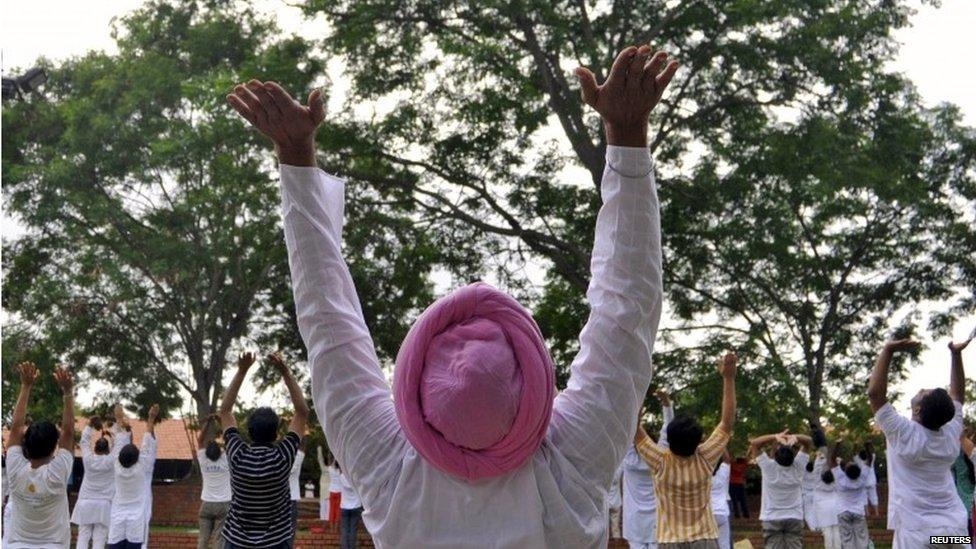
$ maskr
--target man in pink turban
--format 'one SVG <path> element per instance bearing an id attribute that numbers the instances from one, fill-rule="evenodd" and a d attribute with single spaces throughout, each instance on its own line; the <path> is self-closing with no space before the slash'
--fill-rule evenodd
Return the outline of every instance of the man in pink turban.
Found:
<path id="1" fill-rule="evenodd" d="M 588 69 L 577 69 L 584 101 L 602 116 L 608 145 L 587 296 L 591 309 L 566 389 L 556 397 L 552 362 L 541 334 L 530 314 L 511 297 L 483 283 L 466 286 L 437 301 L 421 315 L 406 337 L 396 361 L 393 396 L 383 376 L 350 274 L 341 254 L 344 181 L 316 168 L 314 136 L 325 115 L 321 93 L 314 90 L 304 106 L 274 83 L 253 81 L 236 87 L 228 99 L 236 110 L 274 142 L 280 165 L 284 223 L 299 326 L 308 351 L 314 401 L 331 449 L 363 500 L 365 522 L 378 548 L 537 548 L 606 547 L 608 490 L 634 431 L 637 413 L 652 376 L 651 355 L 662 305 L 662 288 L 659 207 L 647 141 L 648 117 L 678 68 L 665 54 L 644 46 L 621 51 L 602 86 Z"/>

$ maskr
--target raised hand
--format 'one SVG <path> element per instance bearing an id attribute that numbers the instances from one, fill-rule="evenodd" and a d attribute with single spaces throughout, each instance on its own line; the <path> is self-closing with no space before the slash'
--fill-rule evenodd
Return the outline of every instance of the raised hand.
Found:
<path id="1" fill-rule="evenodd" d="M 277 371 L 283 375 L 291 373 L 287 365 L 284 361 L 280 353 L 276 351 L 268 355 L 268 359 L 271 364 L 275 367 Z"/>
<path id="2" fill-rule="evenodd" d="M 659 401 L 663 407 L 667 407 L 671 405 L 671 400 L 669 395 L 664 389 L 660 389 L 655 392 L 655 396 Z"/>
<path id="3" fill-rule="evenodd" d="M 955 353 L 959 353 L 967 347 L 972 340 L 972 338 L 970 338 L 958 343 L 950 341 L 948 345 L 950 352 Z"/>
<path id="4" fill-rule="evenodd" d="M 22 385 L 31 386 L 36 382 L 39 374 L 37 368 L 33 362 L 22 362 L 17 367 L 19 372 Z"/>
<path id="5" fill-rule="evenodd" d="M 274 143 L 280 162 L 300 166 L 314 166 L 314 137 L 317 129 L 324 119 L 325 113 L 324 103 L 321 90 L 317 89 L 313 90 L 308 97 L 307 105 L 303 105 L 296 101 L 277 83 L 252 80 L 247 83 L 235 86 L 233 92 L 227 96 L 227 100 L 238 113 Z"/>
<path id="6" fill-rule="evenodd" d="M 237 362 L 239 370 L 246 372 L 254 363 L 256 359 L 254 353 L 249 352 L 245 352 L 240 354 Z"/>
<path id="7" fill-rule="evenodd" d="M 73 389 L 73 378 L 69 371 L 62 366 L 57 366 L 53 374 L 56 383 L 64 394 L 70 394 Z"/>
<path id="8" fill-rule="evenodd" d="M 148 423 L 155 424 L 157 418 L 159 413 L 160 408 L 158 404 L 153 404 L 150 408 L 148 412 Z"/>
<path id="9" fill-rule="evenodd" d="M 903 338 L 905 339 L 891 340 L 885 343 L 885 350 L 893 353 L 896 352 L 907 352 L 918 348 L 922 344 L 918 341 L 913 340 L 910 338 Z"/>
<path id="10" fill-rule="evenodd" d="M 609 145 L 645 146 L 649 113 L 657 105 L 679 66 L 675 61 L 668 62 L 668 55 L 663 50 L 652 54 L 652 49 L 647 45 L 639 47 L 630 46 L 618 54 L 607 79 L 602 85 L 597 84 L 594 73 L 583 66 L 575 70 L 580 83 L 583 100 L 603 117 Z"/>
<path id="11" fill-rule="evenodd" d="M 723 378 L 733 378 L 736 376 L 737 366 L 737 356 L 735 352 L 729 350 L 720 361 L 718 369 L 720 374 Z"/>

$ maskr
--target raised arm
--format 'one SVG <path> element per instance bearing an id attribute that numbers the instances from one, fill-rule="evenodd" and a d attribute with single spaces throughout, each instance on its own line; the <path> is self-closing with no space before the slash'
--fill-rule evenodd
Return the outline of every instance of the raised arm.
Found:
<path id="1" fill-rule="evenodd" d="M 255 354 L 248 352 L 240 354 L 237 362 L 238 368 L 231 382 L 226 389 L 221 405 L 219 413 L 223 430 L 237 426 L 236 418 L 234 416 L 233 411 L 241 385 L 246 377 L 248 370 L 255 361 Z"/>
<path id="2" fill-rule="evenodd" d="M 908 339 L 887 341 L 877 359 L 869 381 L 868 395 L 872 411 L 874 414 L 887 403 L 887 385 L 891 360 L 896 352 L 907 351 L 918 347 L 921 343 Z"/>
<path id="3" fill-rule="evenodd" d="M 580 335 L 580 351 L 571 366 L 568 384 L 555 400 L 549 435 L 551 441 L 576 468 L 583 479 L 591 479 L 600 487 L 607 487 L 635 429 L 636 416 L 652 376 L 652 353 L 662 306 L 662 266 L 659 206 L 647 142 L 648 118 L 677 69 L 664 52 L 653 53 L 647 46 L 627 48 L 619 54 L 605 83 L 598 85 L 591 71 L 581 68 L 577 71 L 584 101 L 602 116 L 607 139 L 606 163 L 600 188 L 603 204 L 597 217 L 591 263 L 591 278 L 587 293 L 591 313 Z"/>
<path id="4" fill-rule="evenodd" d="M 7 443 L 7 448 L 21 444 L 24 434 L 27 410 L 33 385 L 36 381 L 38 376 L 38 371 L 33 362 L 24 362 L 19 364 L 17 368 L 20 374 L 21 383 L 17 401 L 15 405 L 11 422 Z"/>
<path id="5" fill-rule="evenodd" d="M 317 461 L 320 471 L 324 472 L 327 467 L 324 457 L 323 452 L 323 446 L 319 445 L 316 449 L 316 453 Z"/>
<path id="6" fill-rule="evenodd" d="M 972 340 L 971 338 L 959 343 L 949 342 L 948 346 L 951 356 L 951 366 L 949 394 L 954 402 L 964 403 L 965 391 L 965 377 L 962 356 L 962 352 Z"/>
<path id="7" fill-rule="evenodd" d="M 719 366 L 719 372 L 723 381 L 723 390 L 722 413 L 720 426 L 726 433 L 731 434 L 735 419 L 735 415 L 737 406 L 735 388 L 735 381 L 737 370 L 737 355 L 733 352 L 727 352 L 723 358 Z"/>
<path id="8" fill-rule="evenodd" d="M 92 449 L 91 441 L 94 433 L 97 432 L 95 425 L 100 425 L 100 420 L 96 415 L 89 418 L 88 423 L 82 431 L 79 442 L 83 459 L 86 460 L 91 457 L 94 453 Z"/>
<path id="9" fill-rule="evenodd" d="M 669 424 L 675 417 L 674 407 L 669 395 L 665 390 L 660 390 L 655 393 L 662 406 L 662 425 L 657 445 L 661 448 L 669 448 L 669 444 L 667 436 L 667 428 Z"/>
<path id="10" fill-rule="evenodd" d="M 212 434 L 210 429 L 211 423 L 215 420 L 215 416 L 212 414 L 207 416 L 203 423 L 199 426 L 199 430 L 197 439 L 198 449 L 205 449 L 211 438 Z"/>
<path id="11" fill-rule="evenodd" d="M 749 440 L 750 444 L 747 454 L 747 458 L 750 460 L 755 458 L 763 450 L 765 446 L 775 441 L 782 433 L 762 435 Z"/>
<path id="12" fill-rule="evenodd" d="M 64 367 L 60 366 L 55 369 L 53 375 L 55 380 L 62 392 L 63 398 L 63 407 L 61 427 L 61 432 L 58 445 L 63 449 L 73 453 L 75 440 L 74 437 L 75 430 L 73 388 L 73 377 Z"/>
<path id="13" fill-rule="evenodd" d="M 814 443 L 812 437 L 805 435 L 794 435 L 797 442 L 807 453 L 811 452 L 814 448 Z"/>
<path id="14" fill-rule="evenodd" d="M 367 505 L 398 467 L 407 444 L 398 424 L 388 385 L 380 367 L 373 342 L 365 321 L 353 279 L 340 250 L 344 210 L 344 182 L 315 168 L 315 134 L 325 115 L 321 92 L 315 89 L 309 96 L 307 105 L 299 104 L 275 83 L 252 81 L 237 87 L 228 99 L 237 111 L 275 144 L 280 166 L 285 239 L 288 251 L 298 326 L 307 350 L 312 382 L 312 396 L 328 442 Z"/>
<path id="15" fill-rule="evenodd" d="M 147 428 L 146 435 L 150 436 L 155 438 L 155 425 L 156 427 L 159 411 L 159 404 L 153 404 L 150 408 L 148 412 L 147 423 Z"/>
<path id="16" fill-rule="evenodd" d="M 294 414 L 290 425 L 290 429 L 301 437 L 305 436 L 306 427 L 309 413 L 308 406 L 304 394 L 290 369 L 284 361 L 279 352 L 276 352 L 269 355 L 269 360 L 281 374 L 283 381 L 287 388 L 294 408 Z"/>

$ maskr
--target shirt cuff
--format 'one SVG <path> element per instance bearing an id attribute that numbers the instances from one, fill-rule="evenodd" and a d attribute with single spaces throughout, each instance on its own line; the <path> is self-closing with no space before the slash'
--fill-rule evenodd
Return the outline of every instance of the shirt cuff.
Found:
<path id="1" fill-rule="evenodd" d="M 640 178 L 647 177 L 651 172 L 653 168 L 653 164 L 649 150 L 645 147 L 626 147 L 607 145 L 606 160 L 608 168 L 613 171 L 626 178 Z"/>

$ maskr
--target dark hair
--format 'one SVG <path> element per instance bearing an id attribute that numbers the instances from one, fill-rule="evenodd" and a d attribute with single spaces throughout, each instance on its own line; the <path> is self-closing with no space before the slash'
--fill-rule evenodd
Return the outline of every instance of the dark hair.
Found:
<path id="1" fill-rule="evenodd" d="M 702 440 L 703 435 L 703 431 L 697 420 L 690 416 L 684 414 L 680 414 L 668 423 L 666 430 L 667 437 L 671 452 L 678 456 L 689 457 L 694 454 Z"/>
<path id="2" fill-rule="evenodd" d="M 822 482 L 826 484 L 831 484 L 835 481 L 834 476 L 831 470 L 827 470 L 822 473 L 821 478 Z"/>
<path id="3" fill-rule="evenodd" d="M 92 418 L 91 425 L 92 428 L 97 431 L 102 429 L 103 425 L 101 418 L 100 418 L 96 416 Z"/>
<path id="4" fill-rule="evenodd" d="M 942 388 L 938 388 L 931 391 L 923 397 L 919 402 L 919 422 L 925 427 L 930 430 L 937 431 L 944 425 L 953 419 L 955 415 L 955 407 L 950 396 L 946 390 Z"/>
<path id="5" fill-rule="evenodd" d="M 206 457 L 212 461 L 217 461 L 220 457 L 222 452 L 220 447 L 216 441 L 211 440 L 207 445 L 205 451 Z"/>
<path id="6" fill-rule="evenodd" d="M 280 422 L 279 417 L 270 407 L 260 407 L 253 411 L 248 419 L 247 426 L 249 435 L 253 443 L 258 444 L 271 444 L 276 440 L 278 429 Z"/>
<path id="7" fill-rule="evenodd" d="M 844 471 L 847 477 L 852 480 L 856 480 L 860 477 L 861 473 L 861 468 L 857 464 L 852 462 L 845 466 Z"/>
<path id="8" fill-rule="evenodd" d="M 109 442 L 106 437 L 102 436 L 96 442 L 94 448 L 95 453 L 99 455 L 104 455 L 109 454 L 110 450 Z"/>
<path id="9" fill-rule="evenodd" d="M 138 447 L 130 443 L 124 446 L 120 451 L 118 456 L 119 462 L 124 468 L 130 468 L 138 462 L 140 455 Z"/>
<path id="10" fill-rule="evenodd" d="M 820 429 L 814 429 L 811 434 L 812 441 L 815 448 L 819 448 L 827 446 L 827 441 L 825 433 Z"/>
<path id="11" fill-rule="evenodd" d="M 26 457 L 30 459 L 42 459 L 52 455 L 56 449 L 60 435 L 57 428 L 53 423 L 46 421 L 38 421 L 32 423 L 26 430 L 23 440 L 23 450 Z"/>
<path id="12" fill-rule="evenodd" d="M 806 471 L 812 473 L 814 470 L 814 462 L 812 461 L 808 461 L 806 467 Z"/>
<path id="13" fill-rule="evenodd" d="M 793 465 L 795 457 L 795 452 L 791 447 L 782 445 L 776 449 L 774 456 L 774 460 L 780 465 L 784 467 L 789 467 Z"/>

